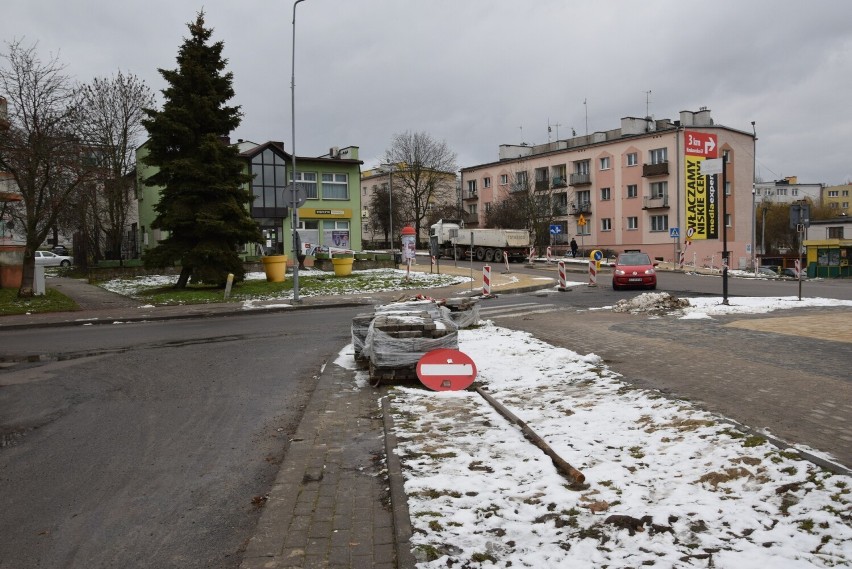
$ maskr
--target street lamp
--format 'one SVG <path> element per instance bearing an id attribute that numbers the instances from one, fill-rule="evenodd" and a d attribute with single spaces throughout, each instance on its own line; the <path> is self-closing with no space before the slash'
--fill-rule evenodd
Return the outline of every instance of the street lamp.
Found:
<path id="1" fill-rule="evenodd" d="M 752 214 L 751 218 L 752 224 L 752 237 L 751 242 L 752 266 L 756 276 L 757 275 L 756 250 L 756 196 L 756 144 L 757 138 L 756 134 L 755 121 L 750 121 L 753 129 L 753 172 L 752 195 Z"/>
<path id="2" fill-rule="evenodd" d="M 388 192 L 389 208 L 389 248 L 393 251 L 393 217 L 392 194 L 392 177 L 395 167 L 393 164 L 387 163 L 389 164 L 381 164 L 382 171 L 387 172 L 389 176 Z"/>
<path id="3" fill-rule="evenodd" d="M 296 7 L 302 0 L 296 0 L 293 5 L 293 16 L 292 25 L 293 29 L 292 38 L 291 83 L 291 104 L 292 166 L 291 205 L 292 209 L 291 224 L 294 260 L 297 260 L 300 252 L 296 249 L 299 247 L 298 230 L 298 212 L 296 184 L 297 180 L 296 155 L 295 134 L 295 55 Z M 294 295 L 293 299 L 294 303 L 300 302 L 299 293 L 299 286 L 298 275 L 299 271 L 298 262 L 295 262 L 293 266 L 293 291 Z"/>

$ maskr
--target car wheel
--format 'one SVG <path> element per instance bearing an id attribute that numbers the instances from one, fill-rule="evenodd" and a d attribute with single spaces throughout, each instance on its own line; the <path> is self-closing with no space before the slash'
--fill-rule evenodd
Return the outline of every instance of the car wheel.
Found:
<path id="1" fill-rule="evenodd" d="M 615 281 L 613 281 L 612 284 L 612 289 L 615 291 L 620 290 L 618 285 L 617 285 Z"/>
<path id="2" fill-rule="evenodd" d="M 70 261 L 66 260 L 64 260 L 59 264 L 63 267 L 68 267 L 71 265 Z"/>
<path id="3" fill-rule="evenodd" d="M 647 288 L 650 290 L 656 290 L 657 284 L 656 286 L 656 282 L 655 284 L 649 285 Z"/>

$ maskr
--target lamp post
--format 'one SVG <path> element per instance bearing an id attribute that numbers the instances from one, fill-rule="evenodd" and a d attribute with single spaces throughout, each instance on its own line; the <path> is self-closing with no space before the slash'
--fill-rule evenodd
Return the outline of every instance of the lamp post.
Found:
<path id="1" fill-rule="evenodd" d="M 755 121 L 750 121 L 753 129 L 753 172 L 752 195 L 752 214 L 751 218 L 752 224 L 752 237 L 751 241 L 752 257 L 752 268 L 757 276 L 756 249 L 756 166 L 756 144 L 757 138 L 756 134 Z"/>
<path id="2" fill-rule="evenodd" d="M 387 164 L 381 164 L 383 171 L 388 172 L 389 178 L 388 190 L 389 210 L 389 248 L 393 251 L 393 216 L 392 193 L 392 176 L 394 169 L 394 165 L 389 163 Z"/>
<path id="3" fill-rule="evenodd" d="M 296 0 L 293 5 L 292 36 L 291 87 L 291 119 L 292 151 L 292 176 L 291 195 L 292 199 L 291 204 L 292 209 L 291 224 L 294 259 L 298 259 L 299 251 L 296 249 L 300 246 L 297 232 L 298 230 L 298 213 L 296 184 L 297 180 L 296 154 L 295 135 L 295 54 L 296 8 L 298 4 L 305 0 Z M 293 266 L 293 299 L 294 303 L 300 302 L 299 293 L 299 284 L 298 275 L 299 271 L 298 262 L 295 262 Z"/>

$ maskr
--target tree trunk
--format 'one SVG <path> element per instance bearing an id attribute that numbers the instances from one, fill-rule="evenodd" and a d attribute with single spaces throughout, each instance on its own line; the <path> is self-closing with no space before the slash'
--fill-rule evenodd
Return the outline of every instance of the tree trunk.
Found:
<path id="1" fill-rule="evenodd" d="M 35 260 L 34 253 L 35 249 L 27 245 L 24 254 L 23 268 L 21 285 L 18 292 L 18 298 L 30 298 L 34 297 L 34 280 Z"/>
<path id="2" fill-rule="evenodd" d="M 187 285 L 192 272 L 192 271 L 189 267 L 183 266 L 178 280 L 174 288 L 182 289 L 186 288 Z"/>

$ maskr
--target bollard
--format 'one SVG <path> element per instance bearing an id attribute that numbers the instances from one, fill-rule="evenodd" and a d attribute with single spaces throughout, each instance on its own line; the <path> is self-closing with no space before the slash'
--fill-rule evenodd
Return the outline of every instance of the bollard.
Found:
<path id="1" fill-rule="evenodd" d="M 535 253 L 536 250 L 535 247 L 530 247 L 529 255 L 528 260 L 528 264 L 532 265 L 534 261 Z"/>
<path id="2" fill-rule="evenodd" d="M 483 296 L 491 296 L 491 265 L 483 265 Z"/>
<path id="3" fill-rule="evenodd" d="M 234 273 L 229 273 L 227 277 L 225 290 L 224 297 L 226 300 L 230 297 L 233 283 L 234 279 Z"/>
<path id="4" fill-rule="evenodd" d="M 558 268 L 559 282 L 558 286 L 560 291 L 565 291 L 567 288 L 567 283 L 565 263 L 564 261 L 558 261 Z"/>
<path id="5" fill-rule="evenodd" d="M 550 264 L 551 262 L 551 253 L 552 251 L 550 246 L 549 245 L 546 249 L 546 260 L 547 264 Z"/>
<path id="6" fill-rule="evenodd" d="M 509 252 L 503 251 L 503 258 L 506 269 L 505 273 L 510 273 L 508 253 Z"/>
<path id="7" fill-rule="evenodd" d="M 589 261 L 589 281 L 588 286 L 592 287 L 596 286 L 597 271 L 596 266 L 596 261 Z"/>

